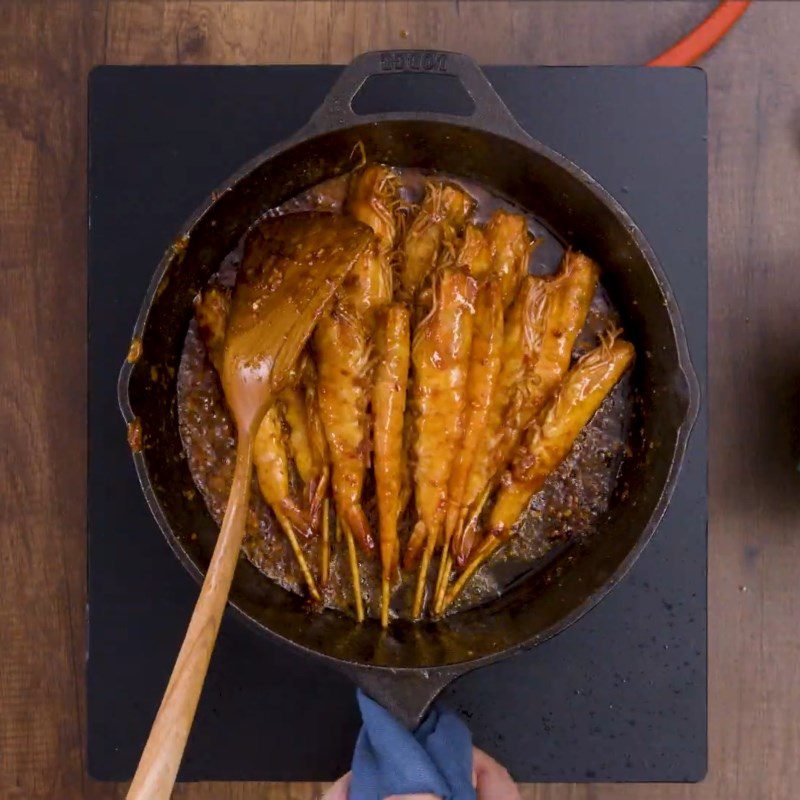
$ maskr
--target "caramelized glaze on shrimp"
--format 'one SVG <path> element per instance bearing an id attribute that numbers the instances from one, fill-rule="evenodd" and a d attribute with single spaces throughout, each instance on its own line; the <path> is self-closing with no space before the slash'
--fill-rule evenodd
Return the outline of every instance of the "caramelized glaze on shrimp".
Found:
<path id="1" fill-rule="evenodd" d="M 466 497 L 468 481 L 480 449 L 485 440 L 490 411 L 494 399 L 499 391 L 498 382 L 501 370 L 501 360 L 503 337 L 503 319 L 501 290 L 499 282 L 491 281 L 481 288 L 477 296 L 472 345 L 470 356 L 467 391 L 467 400 L 463 422 L 463 437 L 454 461 L 448 484 L 448 503 L 445 524 L 445 539 L 448 544 L 466 513 L 469 498 Z"/>
<path id="2" fill-rule="evenodd" d="M 397 222 L 395 211 L 399 201 L 399 180 L 394 170 L 383 165 L 367 165 L 351 174 L 345 206 L 345 211 L 371 228 L 377 236 L 383 250 L 389 250 L 394 246 L 397 233 Z"/>
<path id="3" fill-rule="evenodd" d="M 369 551 L 374 548 L 374 540 L 361 504 L 361 496 L 369 452 L 369 423 L 367 414 L 369 398 L 369 333 L 363 321 L 341 301 L 329 315 L 319 321 L 313 340 L 318 372 L 318 403 L 332 465 L 331 483 L 337 514 L 346 524 L 364 550 Z"/>
<path id="4" fill-rule="evenodd" d="M 265 499 L 276 513 L 285 513 L 288 518 L 293 512 L 287 502 L 290 496 L 289 489 L 289 465 L 280 416 L 274 404 L 266 413 L 263 421 L 259 427 L 254 442 L 253 460 L 260 489 Z M 309 530 L 300 531 L 307 535 Z"/>
<path id="5" fill-rule="evenodd" d="M 386 192 L 397 191 L 389 170 L 381 167 L 364 167 L 353 176 L 346 205 L 348 210 L 379 230 L 378 242 L 355 267 L 342 286 L 331 313 L 319 322 L 313 338 L 318 374 L 317 385 L 318 403 L 332 465 L 331 483 L 337 514 L 365 551 L 374 550 L 374 538 L 361 504 L 361 497 L 366 469 L 369 461 L 369 420 L 371 336 L 374 330 L 376 313 L 392 299 L 391 265 L 387 256 L 386 242 L 393 238 L 390 228 L 392 198 Z"/>
<path id="6" fill-rule="evenodd" d="M 376 348 L 377 362 L 372 395 L 374 470 L 379 521 L 379 536 L 382 567 L 382 589 L 381 618 L 384 628 L 388 623 L 389 587 L 398 564 L 399 546 L 397 525 L 401 507 L 405 466 L 403 448 L 405 410 L 410 354 L 410 316 L 407 308 L 399 303 L 388 307 L 379 322 L 376 335 Z"/>
<path id="7" fill-rule="evenodd" d="M 431 556 L 442 533 L 447 487 L 451 466 L 460 435 L 460 422 L 466 399 L 466 389 L 473 324 L 473 306 L 476 289 L 475 281 L 461 271 L 446 269 L 435 277 L 433 309 L 415 330 L 412 347 L 412 359 L 414 370 L 412 408 L 415 430 L 414 453 L 415 496 L 419 523 L 406 548 L 404 563 L 409 568 L 418 562 L 423 542 L 424 548 L 418 575 L 413 611 L 413 617 L 419 616 L 422 607 L 424 587 Z"/>
<path id="8" fill-rule="evenodd" d="M 486 416 L 484 434 L 477 447 L 466 482 L 461 501 L 462 510 L 451 540 L 451 550 L 457 564 L 463 566 L 474 542 L 477 518 L 483 498 L 487 495 L 498 465 L 506 421 L 514 415 L 512 407 L 523 394 L 526 374 L 530 375 L 538 357 L 542 339 L 548 296 L 548 282 L 544 279 L 528 275 L 523 280 L 517 296 L 507 313 L 503 333 L 500 370 Z M 470 516 L 470 523 L 465 525 L 468 512 Z"/>
<path id="9" fill-rule="evenodd" d="M 530 502 L 534 494 L 541 489 L 545 481 L 569 453 L 580 431 L 591 419 L 611 390 L 634 360 L 634 348 L 629 342 L 618 339 L 604 343 L 578 361 L 548 404 L 539 422 L 532 425 L 525 434 L 524 442 L 517 450 L 510 469 L 504 476 L 490 519 L 487 535 L 472 555 L 465 569 L 451 588 L 445 600 L 445 606 L 449 605 L 458 595 L 470 578 L 513 533 L 517 521 Z"/>
<path id="10" fill-rule="evenodd" d="M 575 251 L 567 251 L 558 272 L 555 277 L 551 291 L 552 301 L 548 309 L 545 329 L 543 333 L 539 356 L 533 366 L 534 378 L 529 389 L 530 395 L 525 404 L 533 415 L 537 414 L 562 380 L 569 367 L 573 348 L 578 335 L 583 327 L 596 290 L 599 274 L 598 266 L 590 257 Z"/>
<path id="11" fill-rule="evenodd" d="M 535 419 L 561 382 L 569 367 L 574 343 L 584 324 L 595 292 L 598 276 L 598 266 L 584 254 L 568 251 L 556 276 L 548 280 L 527 276 L 507 315 L 502 371 L 489 425 L 486 446 L 478 461 L 478 469 L 473 471 L 467 493 L 471 507 L 469 523 L 455 535 L 453 550 L 457 563 L 463 566 L 474 542 L 480 499 L 488 496 L 499 475 L 507 465 L 524 429 Z"/>
<path id="12" fill-rule="evenodd" d="M 465 497 L 469 478 L 480 447 L 485 440 L 487 423 L 500 372 L 503 331 L 503 311 L 500 281 L 490 280 L 479 290 L 475 305 L 474 329 L 470 354 L 465 406 L 461 420 L 462 436 L 454 458 L 448 484 L 444 542 L 436 586 L 434 611 L 437 612 L 442 600 L 451 565 L 450 546 L 454 533 L 462 527 L 468 506 Z"/>
<path id="13" fill-rule="evenodd" d="M 508 413 L 504 415 L 499 446 L 494 458 L 495 469 L 504 469 L 520 439 L 522 433 L 539 414 L 560 384 L 569 368 L 575 342 L 585 323 L 596 289 L 599 271 L 596 263 L 583 254 L 568 251 L 556 276 L 549 285 L 543 329 L 535 331 L 536 355 L 529 355 L 530 348 L 526 345 L 520 380 L 510 402 Z"/>

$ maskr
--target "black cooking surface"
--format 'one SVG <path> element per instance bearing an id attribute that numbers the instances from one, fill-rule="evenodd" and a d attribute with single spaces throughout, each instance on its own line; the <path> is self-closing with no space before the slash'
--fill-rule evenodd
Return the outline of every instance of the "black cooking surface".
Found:
<path id="1" fill-rule="evenodd" d="M 195 583 L 177 562 L 149 513 L 137 481 L 116 402 L 115 380 L 150 276 L 176 230 L 210 190 L 251 157 L 300 128 L 321 101 L 341 68 L 333 66 L 271 67 L 100 67 L 90 76 L 89 165 L 89 365 L 88 766 L 93 777 L 110 780 L 130 779 L 162 693 L 198 591 Z M 657 534 L 632 571 L 600 606 L 564 633 L 532 651 L 460 679 L 442 698 L 466 716 L 477 744 L 503 761 L 519 781 L 696 781 L 706 771 L 706 417 L 701 410 L 674 499 Z M 493 67 L 486 73 L 524 129 L 587 170 L 617 198 L 641 227 L 661 261 L 681 305 L 695 367 L 705 387 L 707 302 L 707 198 L 706 83 L 702 71 L 635 68 L 547 68 Z M 184 780 L 329 780 L 347 769 L 359 721 L 351 685 L 335 672 L 257 634 L 227 612 L 180 774 Z M 403 76 L 385 84 L 370 84 L 355 105 L 359 112 L 447 105 L 456 112 L 465 103 L 434 80 Z"/>

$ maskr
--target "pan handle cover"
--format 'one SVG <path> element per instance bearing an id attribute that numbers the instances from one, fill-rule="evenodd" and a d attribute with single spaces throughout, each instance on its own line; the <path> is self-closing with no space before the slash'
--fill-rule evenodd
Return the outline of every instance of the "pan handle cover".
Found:
<path id="1" fill-rule="evenodd" d="M 363 692 L 390 712 L 410 730 L 414 730 L 420 723 L 435 700 L 445 687 L 464 671 L 456 673 L 446 670 L 407 669 L 394 671 L 390 670 L 362 667 L 356 669 L 351 677 Z"/>
<path id="2" fill-rule="evenodd" d="M 471 114 L 465 116 L 427 112 L 413 112 L 413 118 L 464 124 L 504 135 L 519 135 L 524 133 L 477 63 L 470 57 L 461 53 L 427 50 L 388 50 L 368 52 L 358 56 L 346 66 L 323 102 L 301 133 L 302 138 L 315 134 L 366 123 L 377 117 L 383 120 L 409 118 L 409 112 L 383 113 L 378 115 L 356 114 L 352 108 L 352 101 L 367 80 L 373 76 L 400 73 L 420 73 L 456 77 L 475 105 Z"/>

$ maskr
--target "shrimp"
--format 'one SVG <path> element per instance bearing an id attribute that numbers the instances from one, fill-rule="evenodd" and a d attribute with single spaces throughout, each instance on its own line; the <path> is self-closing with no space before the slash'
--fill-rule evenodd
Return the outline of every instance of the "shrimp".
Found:
<path id="1" fill-rule="evenodd" d="M 377 311 L 392 300 L 392 270 L 387 250 L 376 236 L 376 245 L 361 258 L 340 288 L 332 311 L 318 323 L 313 340 L 318 369 L 317 392 L 318 407 L 331 460 L 333 497 L 340 528 L 346 537 L 357 620 L 361 621 L 364 616 L 357 557 L 353 537 L 367 553 L 375 549 L 375 541 L 361 503 L 361 495 L 369 459 L 370 338 L 374 330 Z M 363 210 L 363 204 L 354 202 L 355 211 Z M 323 542 L 323 566 L 325 553 Z"/>
<path id="2" fill-rule="evenodd" d="M 313 344 L 317 361 L 318 377 L 317 387 L 319 408 L 332 465 L 331 483 L 337 514 L 355 536 L 363 550 L 368 552 L 374 549 L 374 541 L 361 504 L 361 497 L 369 450 L 369 435 L 368 404 L 369 332 L 363 321 L 342 303 L 338 303 L 331 314 L 321 319 L 314 334 Z"/>
<path id="3" fill-rule="evenodd" d="M 433 308 L 414 333 L 412 352 L 414 375 L 412 400 L 415 425 L 414 456 L 415 496 L 419 523 L 407 546 L 404 561 L 407 568 L 417 563 L 421 544 L 425 544 L 418 575 L 412 616 L 418 617 L 422 609 L 424 588 L 430 559 L 442 533 L 448 480 L 451 466 L 460 435 L 460 420 L 466 401 L 466 388 L 473 327 L 473 305 L 476 289 L 474 280 L 460 271 L 446 269 L 435 277 Z"/>
<path id="4" fill-rule="evenodd" d="M 344 308 L 359 319 L 368 328 L 371 333 L 375 323 L 375 313 L 392 300 L 393 283 L 390 260 L 377 247 L 373 247 L 362 257 L 345 280 L 337 297 L 337 301 L 334 305 Z"/>
<path id="5" fill-rule="evenodd" d="M 523 443 L 517 450 L 509 471 L 504 476 L 490 519 L 487 535 L 471 557 L 466 567 L 446 596 L 445 607 L 451 604 L 477 569 L 490 558 L 497 549 L 513 535 L 514 527 L 536 492 L 540 491 L 545 481 L 569 453 L 582 428 L 589 422 L 604 400 L 634 359 L 634 348 L 629 342 L 619 339 L 612 339 L 591 351 L 577 362 L 546 407 L 539 422 L 534 424 L 526 431 Z"/>
<path id="6" fill-rule="evenodd" d="M 399 179 L 394 171 L 384 165 L 370 165 L 355 171 L 351 176 L 345 206 L 345 210 L 357 220 L 369 226 L 375 233 L 378 245 L 375 251 L 358 266 L 343 289 L 343 295 L 356 313 L 373 326 L 375 314 L 393 299 L 393 281 L 391 254 L 397 235 L 397 221 L 395 217 L 395 210 L 399 202 Z"/>
<path id="7" fill-rule="evenodd" d="M 289 477 L 288 460 L 284 443 L 284 437 L 280 418 L 276 408 L 273 404 L 265 415 L 264 421 L 259 427 L 254 444 L 254 461 L 259 485 L 266 501 L 277 511 L 282 511 L 284 502 L 289 493 Z"/>
<path id="8" fill-rule="evenodd" d="M 464 500 L 468 480 L 478 448 L 484 440 L 486 425 L 500 372 L 503 335 L 503 311 L 500 281 L 490 280 L 479 290 L 475 305 L 474 329 L 470 354 L 465 406 L 462 423 L 463 437 L 454 459 L 448 485 L 447 507 L 445 519 L 445 536 L 436 587 L 434 612 L 442 602 L 450 567 L 450 545 L 453 534 L 461 525 L 467 510 Z"/>
<path id="9" fill-rule="evenodd" d="M 389 251 L 394 246 L 397 233 L 397 223 L 394 212 L 399 200 L 398 190 L 399 186 L 398 176 L 391 168 L 378 164 L 365 166 L 353 172 L 350 179 L 345 207 L 346 212 L 356 219 L 372 228 L 378 239 L 382 250 Z"/>
<path id="10" fill-rule="evenodd" d="M 561 382 L 569 367 L 575 342 L 585 323 L 597 285 L 599 270 L 596 263 L 582 253 L 567 250 L 552 286 L 552 301 L 549 305 L 539 356 L 534 364 L 528 394 L 523 405 L 528 416 L 521 421 L 518 431 L 525 427 L 539 412 Z"/>
<path id="11" fill-rule="evenodd" d="M 317 530 L 319 526 L 322 503 L 327 490 L 329 469 L 324 437 L 320 435 L 320 422 L 315 398 L 316 386 L 316 375 L 309 355 L 304 354 L 299 364 L 297 380 L 280 393 L 279 398 L 285 420 L 289 429 L 288 444 L 298 473 L 306 489 L 307 499 L 313 529 Z"/>
<path id="12" fill-rule="evenodd" d="M 464 229 L 462 237 L 454 249 L 441 251 L 440 260 L 440 267 L 452 266 L 465 271 L 479 282 L 489 277 L 492 271 L 492 255 L 489 243 L 480 227 L 472 223 L 467 223 Z"/>
<path id="13" fill-rule="evenodd" d="M 456 239 L 475 207 L 475 200 L 465 191 L 453 184 L 429 182 L 425 187 L 425 194 L 416 215 L 405 233 L 400 247 L 399 280 L 399 294 L 401 299 L 412 300 L 436 265 L 440 250 L 447 250 L 454 247 Z"/>
<path id="14" fill-rule="evenodd" d="M 372 397 L 374 457 L 374 469 L 379 521 L 379 534 L 382 569 L 381 622 L 384 628 L 388 623 L 389 590 L 391 577 L 397 569 L 399 550 L 397 528 L 402 492 L 403 470 L 403 441 L 405 410 L 410 354 L 410 316 L 407 308 L 399 303 L 388 307 L 378 327 L 376 339 L 377 361 Z"/>
<path id="15" fill-rule="evenodd" d="M 318 323 L 313 339 L 318 373 L 317 388 L 319 408 L 332 465 L 331 481 L 337 514 L 355 536 L 364 551 L 374 550 L 374 540 L 361 504 L 361 495 L 369 454 L 370 339 L 377 311 L 390 300 L 391 284 L 385 281 L 385 263 L 374 247 L 356 266 L 341 289 L 332 311 Z"/>
<path id="16" fill-rule="evenodd" d="M 374 541 L 361 505 L 361 495 L 369 451 L 369 387 L 370 337 L 375 327 L 375 315 L 392 298 L 392 274 L 389 253 L 396 234 L 393 208 L 397 195 L 397 177 L 388 167 L 375 165 L 361 168 L 352 175 L 346 202 L 346 211 L 373 229 L 378 244 L 361 259 L 343 284 L 332 312 L 320 321 L 313 338 L 318 370 L 318 404 L 332 464 L 332 486 L 337 513 L 365 551 L 374 549 Z"/>
<path id="17" fill-rule="evenodd" d="M 487 486 L 496 469 L 498 442 L 498 433 L 511 405 L 511 396 L 520 396 L 524 367 L 535 361 L 540 341 L 540 328 L 543 281 L 527 276 L 528 265 L 534 241 L 528 231 L 526 218 L 499 209 L 490 218 L 483 230 L 467 226 L 461 251 L 457 259 L 476 277 L 487 275 L 500 286 L 502 309 L 510 308 L 503 333 L 502 370 L 493 383 L 492 390 L 497 389 L 494 398 L 488 393 L 488 405 L 474 434 L 470 463 L 460 477 L 461 484 L 458 497 L 450 507 L 449 532 L 446 537 L 456 559 L 462 563 L 473 543 L 478 515 L 488 494 Z M 450 556 L 446 552 L 442 557 L 437 594 L 437 606 L 441 606 Z M 470 523 L 465 527 L 466 514 L 469 508 L 473 509 Z"/>
<path id="18" fill-rule="evenodd" d="M 597 286 L 598 266 L 584 254 L 568 251 L 556 276 L 546 281 L 535 278 L 526 278 L 517 299 L 508 312 L 500 387 L 490 427 L 490 438 L 481 473 L 475 476 L 468 494 L 471 501 L 488 494 L 513 453 L 522 433 L 538 415 L 560 383 L 569 368 L 574 343 L 584 324 Z M 457 538 L 457 561 L 462 565 L 469 554 L 480 508 L 477 502 L 473 507 L 470 523 Z"/>
<path id="19" fill-rule="evenodd" d="M 526 373 L 530 375 L 540 351 L 547 308 L 549 282 L 544 279 L 528 275 L 523 280 L 517 296 L 507 313 L 503 333 L 500 371 L 495 384 L 495 391 L 485 418 L 484 434 L 477 447 L 461 498 L 458 519 L 451 540 L 452 554 L 458 564 L 463 566 L 474 541 L 477 519 L 497 468 L 503 439 L 504 421 L 510 413 L 514 398 L 521 396 Z M 470 512 L 470 522 L 465 527 L 465 517 Z"/>
<path id="20" fill-rule="evenodd" d="M 319 471 L 314 461 L 314 454 L 312 450 L 309 435 L 305 394 L 301 386 L 295 384 L 282 391 L 279 397 L 284 419 L 286 420 L 289 430 L 288 445 L 300 477 L 306 487 L 313 484 L 318 477 Z"/>
<path id="21" fill-rule="evenodd" d="M 510 411 L 504 418 L 501 443 L 495 458 L 495 468 L 503 469 L 519 441 L 521 434 L 537 416 L 560 384 L 569 368 L 575 342 L 585 323 L 597 285 L 599 271 L 595 262 L 583 254 L 569 251 L 565 254 L 560 270 L 550 288 L 543 330 L 536 333 L 538 344 L 538 356 L 527 360 L 517 392 L 511 402 Z"/>
<path id="22" fill-rule="evenodd" d="M 534 242 L 528 231 L 527 222 L 524 216 L 497 209 L 491 216 L 484 228 L 484 234 L 492 256 L 492 272 L 501 282 L 504 308 L 508 308 L 515 298 L 519 284 L 528 271 L 528 264 Z"/>
<path id="23" fill-rule="evenodd" d="M 316 601 L 320 599 L 316 585 L 295 536 L 293 525 L 297 525 L 297 516 L 299 512 L 290 497 L 288 461 L 284 444 L 280 417 L 274 404 L 267 411 L 258 429 L 253 445 L 253 460 L 260 489 L 264 497 L 272 508 L 279 523 L 287 536 L 302 571 L 310 592 Z"/>

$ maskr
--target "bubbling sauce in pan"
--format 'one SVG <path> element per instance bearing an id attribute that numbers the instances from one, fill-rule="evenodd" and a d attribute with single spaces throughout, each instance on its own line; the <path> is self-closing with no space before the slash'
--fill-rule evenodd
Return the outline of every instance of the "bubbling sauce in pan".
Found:
<path id="1" fill-rule="evenodd" d="M 632 401 L 629 377 L 619 382 L 581 433 L 569 455 L 534 497 L 512 540 L 488 563 L 480 569 L 447 613 L 454 613 L 488 601 L 538 565 L 558 543 L 595 534 L 598 521 L 607 510 L 625 448 Z M 180 431 L 192 476 L 215 522 L 222 523 L 235 462 L 235 429 L 223 397 L 220 382 L 192 320 L 184 344 L 178 380 L 178 406 Z M 248 559 L 266 576 L 290 591 L 305 595 L 305 583 L 290 547 L 253 478 L 243 551 Z M 309 210 L 340 212 L 345 198 L 347 175 L 324 182 L 268 212 L 265 216 Z M 352 589 L 346 546 L 332 542 L 330 580 L 322 594 L 325 606 L 352 614 Z M 602 285 L 602 263 L 600 282 L 585 326 L 575 346 L 574 359 L 595 346 L 600 333 L 619 324 L 619 317 Z M 529 228 L 539 242 L 531 257 L 529 269 L 534 274 L 554 273 L 564 252 L 564 244 L 536 218 L 527 216 Z M 380 560 L 376 551 L 372 558 L 360 554 L 361 586 L 366 614 L 377 618 L 380 613 Z M 448 176 L 436 175 L 463 186 L 477 201 L 476 221 L 484 222 L 496 208 L 525 213 L 477 184 Z M 409 612 L 416 575 L 408 572 L 392 592 L 392 610 L 399 614 Z M 417 170 L 401 169 L 402 194 L 411 202 L 421 198 L 426 175 Z M 241 258 L 241 244 L 224 261 L 213 280 L 232 286 Z M 364 488 L 363 503 L 373 531 L 377 532 L 377 509 L 370 475 Z M 314 571 L 319 559 L 319 539 L 299 540 L 309 564 Z M 401 542 L 405 541 L 415 517 L 412 502 L 400 521 Z M 300 494 L 298 482 L 293 488 Z"/>

